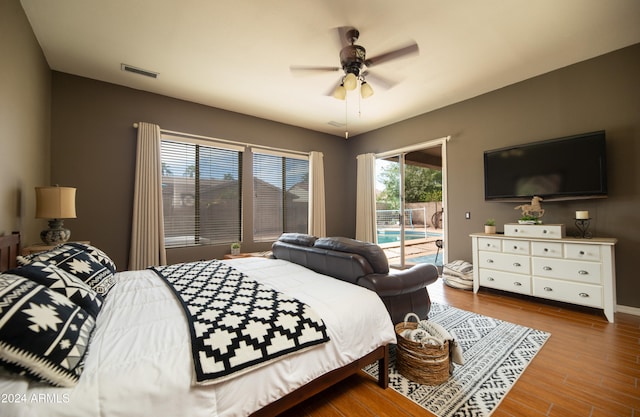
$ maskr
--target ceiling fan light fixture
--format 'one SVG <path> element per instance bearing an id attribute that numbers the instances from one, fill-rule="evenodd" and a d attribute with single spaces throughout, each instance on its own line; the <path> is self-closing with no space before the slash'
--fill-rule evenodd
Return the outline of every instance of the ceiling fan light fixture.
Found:
<path id="1" fill-rule="evenodd" d="M 356 75 L 352 73 L 348 73 L 345 77 L 343 83 L 345 89 L 350 91 L 355 89 L 357 85 L 357 79 Z"/>
<path id="2" fill-rule="evenodd" d="M 371 97 L 374 93 L 374 92 L 371 86 L 366 81 L 362 81 L 361 88 L 361 97 L 364 99 Z"/>
<path id="3" fill-rule="evenodd" d="M 337 86 L 333 93 L 333 97 L 340 100 L 345 100 L 347 91 L 343 84 L 339 84 L 341 85 Z"/>

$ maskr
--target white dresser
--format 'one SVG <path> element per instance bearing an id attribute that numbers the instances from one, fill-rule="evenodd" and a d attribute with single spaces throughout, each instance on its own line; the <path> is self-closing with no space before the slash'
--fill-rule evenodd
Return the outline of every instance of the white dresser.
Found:
<path id="1" fill-rule="evenodd" d="M 582 239 L 578 238 L 544 238 L 532 236 L 509 236 L 492 234 L 476 233 L 471 235 L 473 250 L 474 277 L 473 286 L 475 293 L 481 286 L 548 299 L 603 309 L 608 322 L 614 322 L 614 314 L 616 306 L 615 269 L 614 247 L 617 239 L 607 238 Z"/>

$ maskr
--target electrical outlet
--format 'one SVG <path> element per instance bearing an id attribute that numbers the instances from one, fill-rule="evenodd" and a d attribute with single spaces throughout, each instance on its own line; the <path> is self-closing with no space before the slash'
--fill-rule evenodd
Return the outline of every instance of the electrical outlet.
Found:
<path id="1" fill-rule="evenodd" d="M 471 219 L 471 213 L 469 212 L 465 212 L 465 219 Z"/>

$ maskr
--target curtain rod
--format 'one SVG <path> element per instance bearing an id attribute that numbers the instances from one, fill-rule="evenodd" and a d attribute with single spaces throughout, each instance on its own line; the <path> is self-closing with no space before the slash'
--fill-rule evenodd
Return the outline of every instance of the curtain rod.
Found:
<path id="1" fill-rule="evenodd" d="M 309 152 L 297 151 L 267 146 L 235 141 L 216 138 L 198 135 L 175 131 L 168 130 L 160 128 L 161 133 L 171 134 L 188 138 L 199 139 L 216 142 L 220 142 L 254 148 L 275 151 L 279 152 L 309 156 Z M 137 123 L 133 123 L 133 127 L 137 129 L 140 125 L 136 122 Z"/>
<path id="2" fill-rule="evenodd" d="M 447 136 L 412 145 L 401 148 L 388 151 L 382 152 L 375 154 L 375 158 L 383 158 L 397 155 L 401 153 L 406 153 L 414 151 L 417 151 L 422 149 L 440 145 L 450 140 L 451 136 Z"/>

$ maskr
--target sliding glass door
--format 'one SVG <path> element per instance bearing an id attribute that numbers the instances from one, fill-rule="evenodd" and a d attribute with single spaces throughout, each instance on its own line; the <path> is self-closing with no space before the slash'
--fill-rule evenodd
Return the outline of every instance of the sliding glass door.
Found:
<path id="1" fill-rule="evenodd" d="M 405 173 L 404 154 L 378 159 L 376 165 L 376 177 L 379 191 L 376 195 L 376 232 L 378 244 L 385 249 L 391 266 L 397 268 L 405 268 L 405 231 L 406 221 L 404 216 L 405 212 L 404 191 L 404 177 Z"/>
<path id="2" fill-rule="evenodd" d="M 385 251 L 392 267 L 402 269 L 417 263 L 432 263 L 442 265 L 443 257 L 443 186 L 441 145 L 380 156 L 376 159 L 376 232 L 377 242 Z"/>

